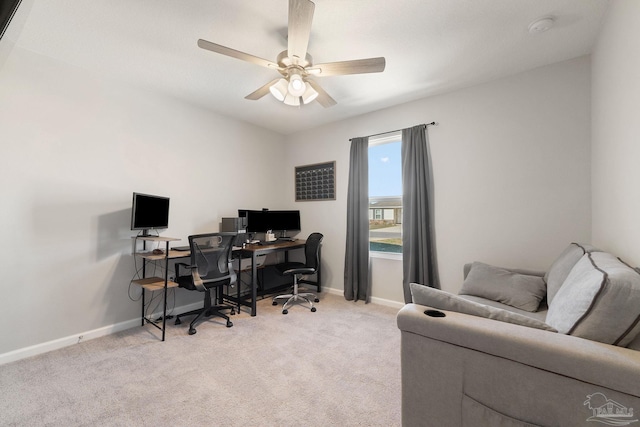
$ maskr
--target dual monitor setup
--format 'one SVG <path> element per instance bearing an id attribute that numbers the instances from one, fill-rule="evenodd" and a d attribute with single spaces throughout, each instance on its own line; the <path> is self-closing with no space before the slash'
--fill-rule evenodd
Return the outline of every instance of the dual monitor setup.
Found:
<path id="1" fill-rule="evenodd" d="M 299 210 L 249 210 L 239 209 L 238 214 L 238 221 L 234 231 L 243 232 L 254 235 L 258 233 L 278 232 L 280 237 L 286 237 L 288 232 L 297 232 L 301 231 L 300 214 Z M 167 229 L 169 222 L 169 210 L 170 198 L 166 197 L 144 194 L 134 192 L 132 201 L 131 230 L 140 230 L 142 236 L 148 236 L 150 230 Z"/>

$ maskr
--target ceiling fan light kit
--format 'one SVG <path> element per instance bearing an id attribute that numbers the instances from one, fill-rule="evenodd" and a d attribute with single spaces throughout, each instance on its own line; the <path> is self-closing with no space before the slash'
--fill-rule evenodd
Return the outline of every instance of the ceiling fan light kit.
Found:
<path id="1" fill-rule="evenodd" d="M 306 87 L 304 82 L 301 76 L 297 73 L 292 73 L 289 78 L 288 90 L 290 94 L 299 97 L 303 95 L 305 91 Z"/>
<path id="2" fill-rule="evenodd" d="M 335 105 L 336 101 L 314 81 L 308 78 L 310 74 L 319 77 L 341 75 L 383 72 L 386 64 L 384 57 L 319 64 L 313 65 L 311 56 L 307 51 L 315 5 L 311 0 L 289 0 L 288 35 L 288 49 L 280 53 L 274 62 L 207 41 L 202 39 L 198 40 L 198 46 L 207 50 L 276 70 L 281 74 L 282 78 L 271 81 L 245 97 L 246 99 L 255 100 L 260 99 L 269 92 L 279 101 L 291 106 L 299 106 L 301 102 L 307 104 L 316 100 L 325 108 Z"/>
<path id="3" fill-rule="evenodd" d="M 271 93 L 277 100 L 283 102 L 287 94 L 288 82 L 283 78 L 281 78 L 275 83 L 269 87 Z"/>
<path id="4" fill-rule="evenodd" d="M 313 88 L 309 83 L 305 83 L 306 89 L 302 97 L 304 104 L 307 104 L 313 101 L 318 97 L 319 93 L 315 90 Z"/>
<path id="5" fill-rule="evenodd" d="M 284 100 L 284 102 L 286 105 L 293 106 L 299 106 L 300 104 L 300 97 L 298 96 L 293 95 L 290 93 L 288 94 L 287 94 Z"/>

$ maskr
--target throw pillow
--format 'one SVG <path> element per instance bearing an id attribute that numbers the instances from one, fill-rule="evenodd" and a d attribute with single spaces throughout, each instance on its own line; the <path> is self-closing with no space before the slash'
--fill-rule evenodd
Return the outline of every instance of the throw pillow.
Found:
<path id="1" fill-rule="evenodd" d="M 547 285 L 547 302 L 550 304 L 553 300 L 556 294 L 565 281 L 571 270 L 585 253 L 598 251 L 600 250 L 590 245 L 575 243 L 571 243 L 558 257 L 553 263 L 545 275 L 544 279 Z"/>
<path id="2" fill-rule="evenodd" d="M 640 331 L 640 274 L 607 252 L 585 253 L 575 265 L 550 305 L 546 321 L 550 325 L 556 328 L 559 332 L 609 344 L 627 347 Z"/>
<path id="3" fill-rule="evenodd" d="M 542 277 L 516 273 L 506 269 L 478 262 L 474 262 L 462 286 L 460 294 L 480 297 L 512 306 L 527 311 L 536 312 L 546 293 L 546 286 Z"/>
<path id="4" fill-rule="evenodd" d="M 413 302 L 417 304 L 428 306 L 437 309 L 457 312 L 519 325 L 556 332 L 556 330 L 543 322 L 518 314 L 470 301 L 453 294 L 415 283 L 411 283 L 410 288 Z"/>

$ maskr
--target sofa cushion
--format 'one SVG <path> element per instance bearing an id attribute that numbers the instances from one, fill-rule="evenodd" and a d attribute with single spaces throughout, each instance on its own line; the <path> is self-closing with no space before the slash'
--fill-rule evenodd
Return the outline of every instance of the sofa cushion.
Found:
<path id="1" fill-rule="evenodd" d="M 534 312 L 525 311 L 512 306 L 495 301 L 471 295 L 460 295 L 458 296 L 466 300 L 512 312 L 518 314 L 538 320 L 544 323 L 546 318 L 548 307 L 544 301 L 539 305 L 538 311 Z"/>
<path id="2" fill-rule="evenodd" d="M 546 323 L 556 328 L 559 332 L 618 346 L 628 346 L 640 331 L 640 274 L 635 270 L 607 252 L 593 252 L 584 254 L 573 268 L 549 306 Z"/>
<path id="3" fill-rule="evenodd" d="M 577 243 L 571 243 L 558 257 L 553 263 L 547 272 L 544 277 L 547 287 L 547 301 L 549 305 L 553 300 L 558 291 L 563 284 L 573 267 L 585 253 L 598 251 L 600 250 L 590 245 Z"/>
<path id="4" fill-rule="evenodd" d="M 506 269 L 478 262 L 474 262 L 462 286 L 460 294 L 477 296 L 512 306 L 525 311 L 536 312 L 546 293 L 546 286 L 542 277 L 516 273 Z"/>
<path id="5" fill-rule="evenodd" d="M 529 317 L 470 301 L 465 299 L 460 296 L 426 286 L 411 282 L 410 287 L 413 303 L 428 306 L 436 309 L 452 311 L 458 312 L 475 316 L 488 318 L 514 324 L 556 332 L 554 328 L 542 322 Z"/>

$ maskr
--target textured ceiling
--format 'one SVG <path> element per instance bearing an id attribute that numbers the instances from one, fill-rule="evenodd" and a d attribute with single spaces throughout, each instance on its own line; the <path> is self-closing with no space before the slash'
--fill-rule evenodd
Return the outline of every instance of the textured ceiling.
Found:
<path id="1" fill-rule="evenodd" d="M 284 134 L 291 133 L 417 99 L 494 79 L 526 70 L 590 53 L 608 4 L 607 0 L 316 0 L 309 50 L 316 63 L 384 56 L 387 64 L 384 73 L 315 78 L 339 104 L 325 110 L 317 102 L 298 108 L 284 105 L 268 95 L 257 101 L 244 100 L 245 96 L 279 75 L 276 71 L 200 49 L 195 43 L 201 38 L 270 60 L 286 49 L 288 1 L 282 0 L 23 0 L 21 29 L 16 40 L 17 46 L 113 79 L 159 91 L 226 116 L 233 117 Z M 556 24 L 551 30 L 534 36 L 528 32 L 529 22 L 546 15 L 555 16 Z"/>

